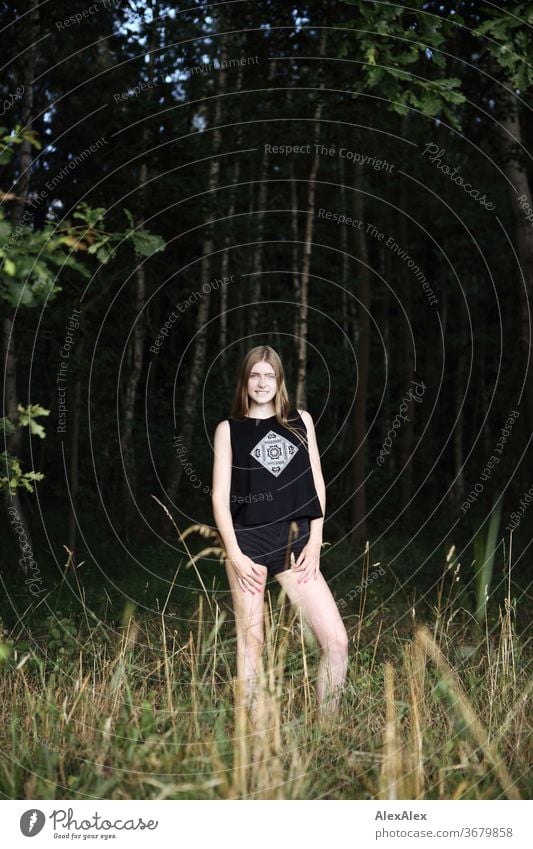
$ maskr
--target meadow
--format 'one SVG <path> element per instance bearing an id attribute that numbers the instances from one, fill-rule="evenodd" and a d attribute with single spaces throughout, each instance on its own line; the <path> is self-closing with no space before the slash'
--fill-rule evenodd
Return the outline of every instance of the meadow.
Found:
<path id="1" fill-rule="evenodd" d="M 123 604 L 95 585 L 89 601 L 80 569 L 69 563 L 60 583 L 8 628 L 4 627 L 0 653 L 0 792 L 4 798 L 73 800 L 79 798 L 148 799 L 520 799 L 531 793 L 531 691 L 525 621 L 509 569 L 487 611 L 486 623 L 481 628 L 468 608 L 468 589 L 452 547 L 443 561 L 441 579 L 412 602 L 400 584 L 395 591 L 369 546 L 361 559 L 357 590 L 334 590 L 350 636 L 350 666 L 339 714 L 332 720 L 319 719 L 313 686 L 319 651 L 313 635 L 275 582 L 268 583 L 265 598 L 266 639 L 260 684 L 261 728 L 250 725 L 235 676 L 235 638 L 231 612 L 214 546 L 204 540 L 195 548 L 196 525 L 188 539 L 190 546 L 154 610 L 122 599 Z M 336 565 L 325 558 L 324 572 Z M 96 593 L 102 602 L 96 614 Z"/>

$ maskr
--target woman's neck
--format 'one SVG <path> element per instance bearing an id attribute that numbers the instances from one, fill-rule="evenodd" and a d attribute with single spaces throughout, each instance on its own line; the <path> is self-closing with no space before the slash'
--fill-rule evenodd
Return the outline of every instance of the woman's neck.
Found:
<path id="1" fill-rule="evenodd" d="M 251 418 L 262 419 L 272 418 L 275 414 L 275 410 L 271 404 L 259 405 L 252 402 L 249 406 L 249 412 L 248 416 Z"/>

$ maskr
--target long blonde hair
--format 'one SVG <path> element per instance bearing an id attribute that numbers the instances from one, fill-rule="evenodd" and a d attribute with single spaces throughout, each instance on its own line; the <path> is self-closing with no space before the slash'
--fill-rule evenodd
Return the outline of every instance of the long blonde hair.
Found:
<path id="1" fill-rule="evenodd" d="M 254 366 L 259 362 L 264 361 L 271 365 L 276 377 L 277 390 L 274 399 L 275 415 L 278 423 L 291 431 L 308 449 L 307 432 L 303 433 L 300 427 L 291 426 L 288 422 L 288 416 L 292 408 L 286 384 L 284 371 L 281 359 L 275 350 L 270 345 L 253 347 L 244 357 L 241 364 L 230 415 L 236 419 L 241 420 L 249 415 L 248 388 L 249 376 Z"/>

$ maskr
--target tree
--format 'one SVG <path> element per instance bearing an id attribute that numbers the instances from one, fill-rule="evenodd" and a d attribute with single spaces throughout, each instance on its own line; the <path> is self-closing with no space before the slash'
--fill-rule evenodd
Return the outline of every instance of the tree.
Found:
<path id="1" fill-rule="evenodd" d="M 502 164 L 507 180 L 516 248 L 519 264 L 519 273 L 512 276 L 520 308 L 520 326 L 519 337 L 522 366 L 526 433 L 533 433 L 533 375 L 531 325 L 533 298 L 533 212 L 532 195 L 527 175 L 524 139 L 521 123 L 524 106 L 533 86 L 533 53 L 530 28 L 533 24 L 533 9 L 529 3 L 513 4 L 512 15 L 504 8 L 487 11 L 488 18 L 473 31 L 482 42 L 484 48 L 482 62 L 495 83 L 494 94 L 497 104 L 495 119 Z M 528 452 L 530 476 L 533 473 L 533 452 Z"/>
<path id="2" fill-rule="evenodd" d="M 400 6 L 364 3 L 359 0 L 344 0 L 349 5 L 355 7 L 357 17 L 345 25 L 345 32 L 339 53 L 341 57 L 356 56 L 360 70 L 353 98 L 361 110 L 364 95 L 375 92 L 385 100 L 388 110 L 405 118 L 414 111 L 431 121 L 437 116 L 455 127 L 460 127 L 460 118 L 452 108 L 462 104 L 465 98 L 459 91 L 460 79 L 437 76 L 445 67 L 444 47 L 451 27 L 448 21 L 426 12 L 427 4 L 418 0 L 405 9 Z M 369 304 L 368 283 L 361 274 L 363 298 L 361 316 L 359 380 L 355 400 L 354 439 L 355 444 L 352 517 L 355 541 L 359 543 L 366 532 L 366 511 L 364 455 L 362 448 L 366 438 L 366 391 L 368 376 L 369 327 L 364 316 Z M 410 426 L 404 432 L 403 443 L 404 477 L 402 502 L 407 503 L 412 491 L 412 460 L 413 432 Z M 405 326 L 403 347 L 404 367 L 403 383 L 409 385 L 413 372 L 409 329 Z M 359 247 L 361 261 L 366 255 L 365 236 L 362 232 Z M 407 296 L 408 321 L 411 301 L 409 289 Z M 401 217 L 403 232 L 406 241 L 405 219 Z M 454 20 L 460 23 L 462 19 L 457 14 Z"/>
<path id="3" fill-rule="evenodd" d="M 219 157 L 222 137 L 220 128 L 224 106 L 224 97 L 226 86 L 227 35 L 223 33 L 220 37 L 220 60 L 221 68 L 218 75 L 218 84 L 213 113 L 213 150 L 209 162 L 207 197 L 211 207 L 206 217 L 205 232 L 201 254 L 200 279 L 207 288 L 200 299 L 196 317 L 192 362 L 185 391 L 182 409 L 182 440 L 186 450 L 190 450 L 192 437 L 195 425 L 198 392 L 204 368 L 207 338 L 206 326 L 209 313 L 210 295 L 210 280 L 213 263 L 212 256 L 214 248 L 214 219 L 213 206 L 220 177 L 220 161 Z M 182 473 L 182 465 L 174 456 L 167 483 L 167 494 L 172 501 L 176 500 Z M 222 32 L 229 21 L 229 13 L 222 8 L 217 19 Z"/>

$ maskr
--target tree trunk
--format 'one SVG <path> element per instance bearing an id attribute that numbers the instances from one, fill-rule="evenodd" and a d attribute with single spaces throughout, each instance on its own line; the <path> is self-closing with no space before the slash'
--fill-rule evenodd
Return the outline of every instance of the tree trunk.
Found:
<path id="1" fill-rule="evenodd" d="M 258 209 L 252 218 L 254 229 L 253 262 L 251 293 L 250 299 L 251 303 L 249 322 L 249 336 L 253 338 L 257 331 L 259 304 L 261 299 L 263 260 L 264 247 L 263 243 L 264 225 L 267 203 L 269 162 L 270 156 L 265 149 L 262 155 L 259 176 Z M 271 59 L 268 78 L 268 86 L 272 83 L 275 75 L 276 67 L 276 61 Z"/>
<path id="2" fill-rule="evenodd" d="M 188 452 L 190 449 L 195 422 L 198 390 L 204 370 L 206 347 L 206 326 L 209 314 L 210 294 L 209 290 L 201 293 L 196 320 L 194 350 L 182 410 L 182 443 Z M 221 69 L 218 76 L 218 96 L 215 100 L 213 142 L 213 156 L 210 161 L 208 183 L 208 196 L 213 204 L 219 182 L 220 162 L 218 156 L 221 144 L 220 126 L 226 85 L 227 35 L 221 35 L 221 52 L 220 59 Z M 211 256 L 214 244 L 213 213 L 210 209 L 207 216 L 205 236 L 202 245 L 201 282 L 209 284 L 211 273 Z M 175 456 L 172 461 L 167 488 L 168 497 L 174 502 L 176 498 L 181 480 L 182 466 Z M 219 30 L 224 31 L 224 17 L 221 13 Z"/>
<path id="3" fill-rule="evenodd" d="M 291 226 L 292 248 L 291 266 L 292 270 L 292 286 L 295 305 L 299 304 L 301 293 L 299 259 L 299 238 L 298 209 L 299 205 L 298 194 L 298 185 L 295 178 L 294 160 L 291 158 L 289 164 L 290 193 L 291 201 Z M 296 306 L 294 313 L 293 336 L 295 343 L 295 348 L 297 353 L 299 322 L 299 311 Z M 292 106 L 293 102 L 293 89 L 289 87 L 287 96 L 288 114 L 293 114 Z M 294 368 L 291 363 L 291 386 L 294 385 Z"/>
<path id="4" fill-rule="evenodd" d="M 531 331 L 530 324 L 533 301 L 533 227 L 526 217 L 526 212 L 533 208 L 527 174 L 523 165 L 519 160 L 519 151 L 524 149 L 516 97 L 505 93 L 501 95 L 504 112 L 501 122 L 502 128 L 497 130 L 502 154 L 503 168 L 509 182 L 508 187 L 514 227 L 515 244 L 521 271 L 515 271 L 513 277 L 516 281 L 520 318 L 519 345 L 522 354 L 524 387 L 523 406 L 525 413 L 525 432 L 527 436 L 533 432 L 533 366 L 531 360 Z M 533 452 L 528 451 L 529 476 L 533 476 Z M 502 84 L 512 91 L 511 83 L 504 80 Z"/>
<path id="5" fill-rule="evenodd" d="M 343 360 L 345 369 L 349 371 L 354 368 L 355 352 L 357 345 L 358 330 L 356 305 L 354 295 L 348 291 L 348 284 L 350 268 L 348 237 L 348 227 L 342 226 L 340 230 L 340 245 L 342 253 L 341 278 L 342 294 L 343 348 Z M 351 200 L 347 201 L 346 194 L 344 160 L 339 157 L 339 169 L 341 208 L 343 213 L 348 213 L 348 205 Z M 344 425 L 335 442 L 335 446 L 339 456 L 343 455 L 345 442 L 347 437 L 351 438 L 350 428 Z M 337 421 L 337 412 L 334 419 Z"/>
<path id="6" fill-rule="evenodd" d="M 393 343 L 390 332 L 391 314 L 391 304 L 390 291 L 387 282 L 393 279 L 393 275 L 391 271 L 391 251 L 385 248 L 380 241 L 379 246 L 379 254 L 380 272 L 385 283 L 379 284 L 382 291 L 381 306 L 381 324 L 385 359 L 383 363 L 383 382 L 390 385 L 390 374 L 391 364 L 394 360 L 392 350 Z M 390 424 L 390 392 L 386 384 L 385 386 L 380 414 L 380 445 L 384 444 Z M 388 465 L 388 471 L 392 474 L 392 457 L 390 456 L 391 465 Z"/>
<path id="7" fill-rule="evenodd" d="M 79 482 L 79 440 L 81 416 L 82 371 L 85 325 L 84 314 L 82 310 L 77 346 L 76 344 L 73 361 L 74 386 L 71 404 L 72 408 L 70 423 L 70 455 L 69 459 L 70 477 L 70 509 L 68 527 L 68 547 L 72 554 L 71 564 L 75 569 L 77 558 L 77 518 L 78 508 L 77 497 Z"/>
<path id="8" fill-rule="evenodd" d="M 124 513 L 123 526 L 126 539 L 129 543 L 132 524 L 135 519 L 135 497 L 137 486 L 137 475 L 134 434 L 135 411 L 138 387 L 144 364 L 144 351 L 146 331 L 146 288 L 145 257 L 137 257 L 137 267 L 135 273 L 135 315 L 126 359 L 127 371 L 122 398 L 122 408 L 123 418 L 120 436 L 121 448 L 124 467 L 124 477 L 122 497 L 126 506 Z M 144 156 L 139 168 L 137 203 L 138 213 L 135 220 L 135 228 L 141 228 L 144 223 L 144 210 L 148 170 L 147 157 L 151 144 L 151 131 L 145 123 L 142 133 L 142 149 Z M 159 18 L 159 5 L 155 1 L 152 5 L 152 22 L 149 29 L 148 46 L 148 61 L 146 69 L 147 78 L 151 80 L 156 76 L 155 57 L 158 44 L 157 22 Z M 156 98 L 154 89 L 150 88 L 147 102 L 155 107 Z"/>
<path id="9" fill-rule="evenodd" d="M 258 207 L 252 218 L 254 235 L 252 249 L 253 253 L 252 272 L 249 301 L 250 299 L 248 330 L 248 335 L 252 344 L 257 330 L 259 304 L 261 297 L 262 281 L 263 235 L 268 183 L 268 154 L 263 152 L 259 174 Z"/>
<path id="10" fill-rule="evenodd" d="M 220 369 L 222 381 L 226 391 L 229 391 L 230 385 L 227 367 L 228 325 L 228 320 L 229 286 L 223 285 L 220 290 L 220 314 L 219 335 Z M 226 237 L 226 249 L 223 253 L 221 267 L 221 275 L 222 279 L 229 276 L 229 248 L 232 242 L 229 233 Z M 232 188 L 230 192 L 230 202 L 227 215 L 227 224 L 229 232 L 233 232 L 234 225 L 233 218 L 236 202 L 236 189 Z M 236 154 L 233 169 L 233 176 L 232 181 L 234 188 L 240 180 L 240 156 Z M 240 91 L 242 87 L 242 79 L 243 75 L 242 66 L 239 66 L 236 90 Z M 242 144 L 242 125 L 239 124 L 237 136 L 237 149 Z M 239 106 L 242 99 L 239 99 Z"/>
<path id="11" fill-rule="evenodd" d="M 414 359 L 412 323 L 413 317 L 412 278 L 406 264 L 402 262 L 399 273 L 400 289 L 400 299 L 404 309 L 404 314 L 400 317 L 401 339 L 402 397 L 412 389 L 412 382 L 414 378 Z M 411 404 L 407 421 L 403 422 L 402 451 L 401 509 L 405 509 L 411 499 L 413 486 L 413 466 L 412 457 L 414 442 L 414 420 L 416 404 Z M 400 191 L 399 206 L 400 211 L 398 223 L 399 242 L 403 250 L 408 250 L 408 237 L 406 213 L 407 199 L 404 180 Z M 402 137 L 407 139 L 408 135 L 407 117 L 402 119 Z"/>
<path id="12" fill-rule="evenodd" d="M 450 487 L 448 491 L 452 497 L 452 502 L 456 508 L 462 503 L 464 494 L 464 455 L 463 451 L 464 431 L 464 416 L 465 382 L 468 348 L 468 338 L 466 328 L 464 312 L 461 306 L 459 306 L 458 322 L 459 326 L 459 352 L 455 385 L 454 409 L 456 422 L 453 439 L 454 473 L 455 483 L 453 488 Z"/>
<path id="13" fill-rule="evenodd" d="M 308 303 L 310 268 L 314 227 L 314 209 L 316 190 L 316 181 L 319 165 L 319 155 L 315 149 L 309 178 L 302 268 L 299 313 L 299 321 L 297 345 L 297 373 L 296 408 L 305 409 L 307 405 L 306 398 L 306 362 L 308 323 Z M 320 123 L 323 105 L 320 92 L 324 90 L 324 79 L 322 78 L 318 88 L 319 92 L 314 115 L 314 129 L 313 138 L 315 146 L 319 144 L 320 136 Z M 320 38 L 319 56 L 324 58 L 326 46 L 326 31 L 323 27 Z"/>
<path id="14" fill-rule="evenodd" d="M 341 226 L 340 241 L 342 253 L 342 269 L 341 274 L 342 296 L 343 345 L 343 350 L 348 368 L 354 363 L 351 362 L 350 339 L 350 317 L 352 310 L 355 318 L 355 305 L 347 290 L 347 286 L 349 270 L 348 243 L 348 228 L 345 226 Z M 344 159 L 339 156 L 339 168 L 341 207 L 343 212 L 347 210 Z M 346 428 L 343 433 L 346 434 Z"/>
<path id="15" fill-rule="evenodd" d="M 359 261 L 358 282 L 357 290 L 359 306 L 359 339 L 357 349 L 357 364 L 358 368 L 355 395 L 354 424 L 355 450 L 352 467 L 353 471 L 354 494 L 352 500 L 352 536 L 354 543 L 358 545 L 365 542 L 367 537 L 365 478 L 366 436 L 366 415 L 370 336 L 369 310 L 370 306 L 370 290 L 367 246 L 364 230 L 355 229 L 355 254 Z M 362 191 L 363 181 L 363 168 L 357 164 L 355 171 L 354 216 L 359 221 L 365 221 L 365 205 Z"/>
<path id="16" fill-rule="evenodd" d="M 145 311 L 146 293 L 145 258 L 140 256 L 135 273 L 135 317 L 126 360 L 128 367 L 123 397 L 123 422 L 120 436 L 125 478 L 123 496 L 126 506 L 124 526 L 125 534 L 128 541 L 131 524 L 134 518 L 134 498 L 136 490 L 136 460 L 133 434 L 138 385 L 142 372 L 144 360 L 144 346 L 146 330 L 146 315 Z M 142 162 L 139 172 L 139 198 L 141 206 L 144 199 L 144 188 L 148 175 L 146 162 Z M 148 142 L 146 129 L 143 133 L 143 139 Z M 143 224 L 140 218 L 135 223 L 136 227 Z"/>
<path id="17" fill-rule="evenodd" d="M 298 215 L 298 187 L 295 179 L 294 164 L 292 160 L 289 165 L 289 171 L 291 198 L 291 226 L 292 248 L 291 269 L 292 267 L 292 282 L 293 294 L 295 305 L 299 303 L 301 295 L 299 260 L 299 245 L 298 240 L 299 236 Z M 295 341 L 296 352 L 297 346 L 299 322 L 299 311 L 297 305 L 294 314 L 293 337 Z M 291 385 L 294 385 L 294 369 L 292 366 L 291 373 Z"/>

